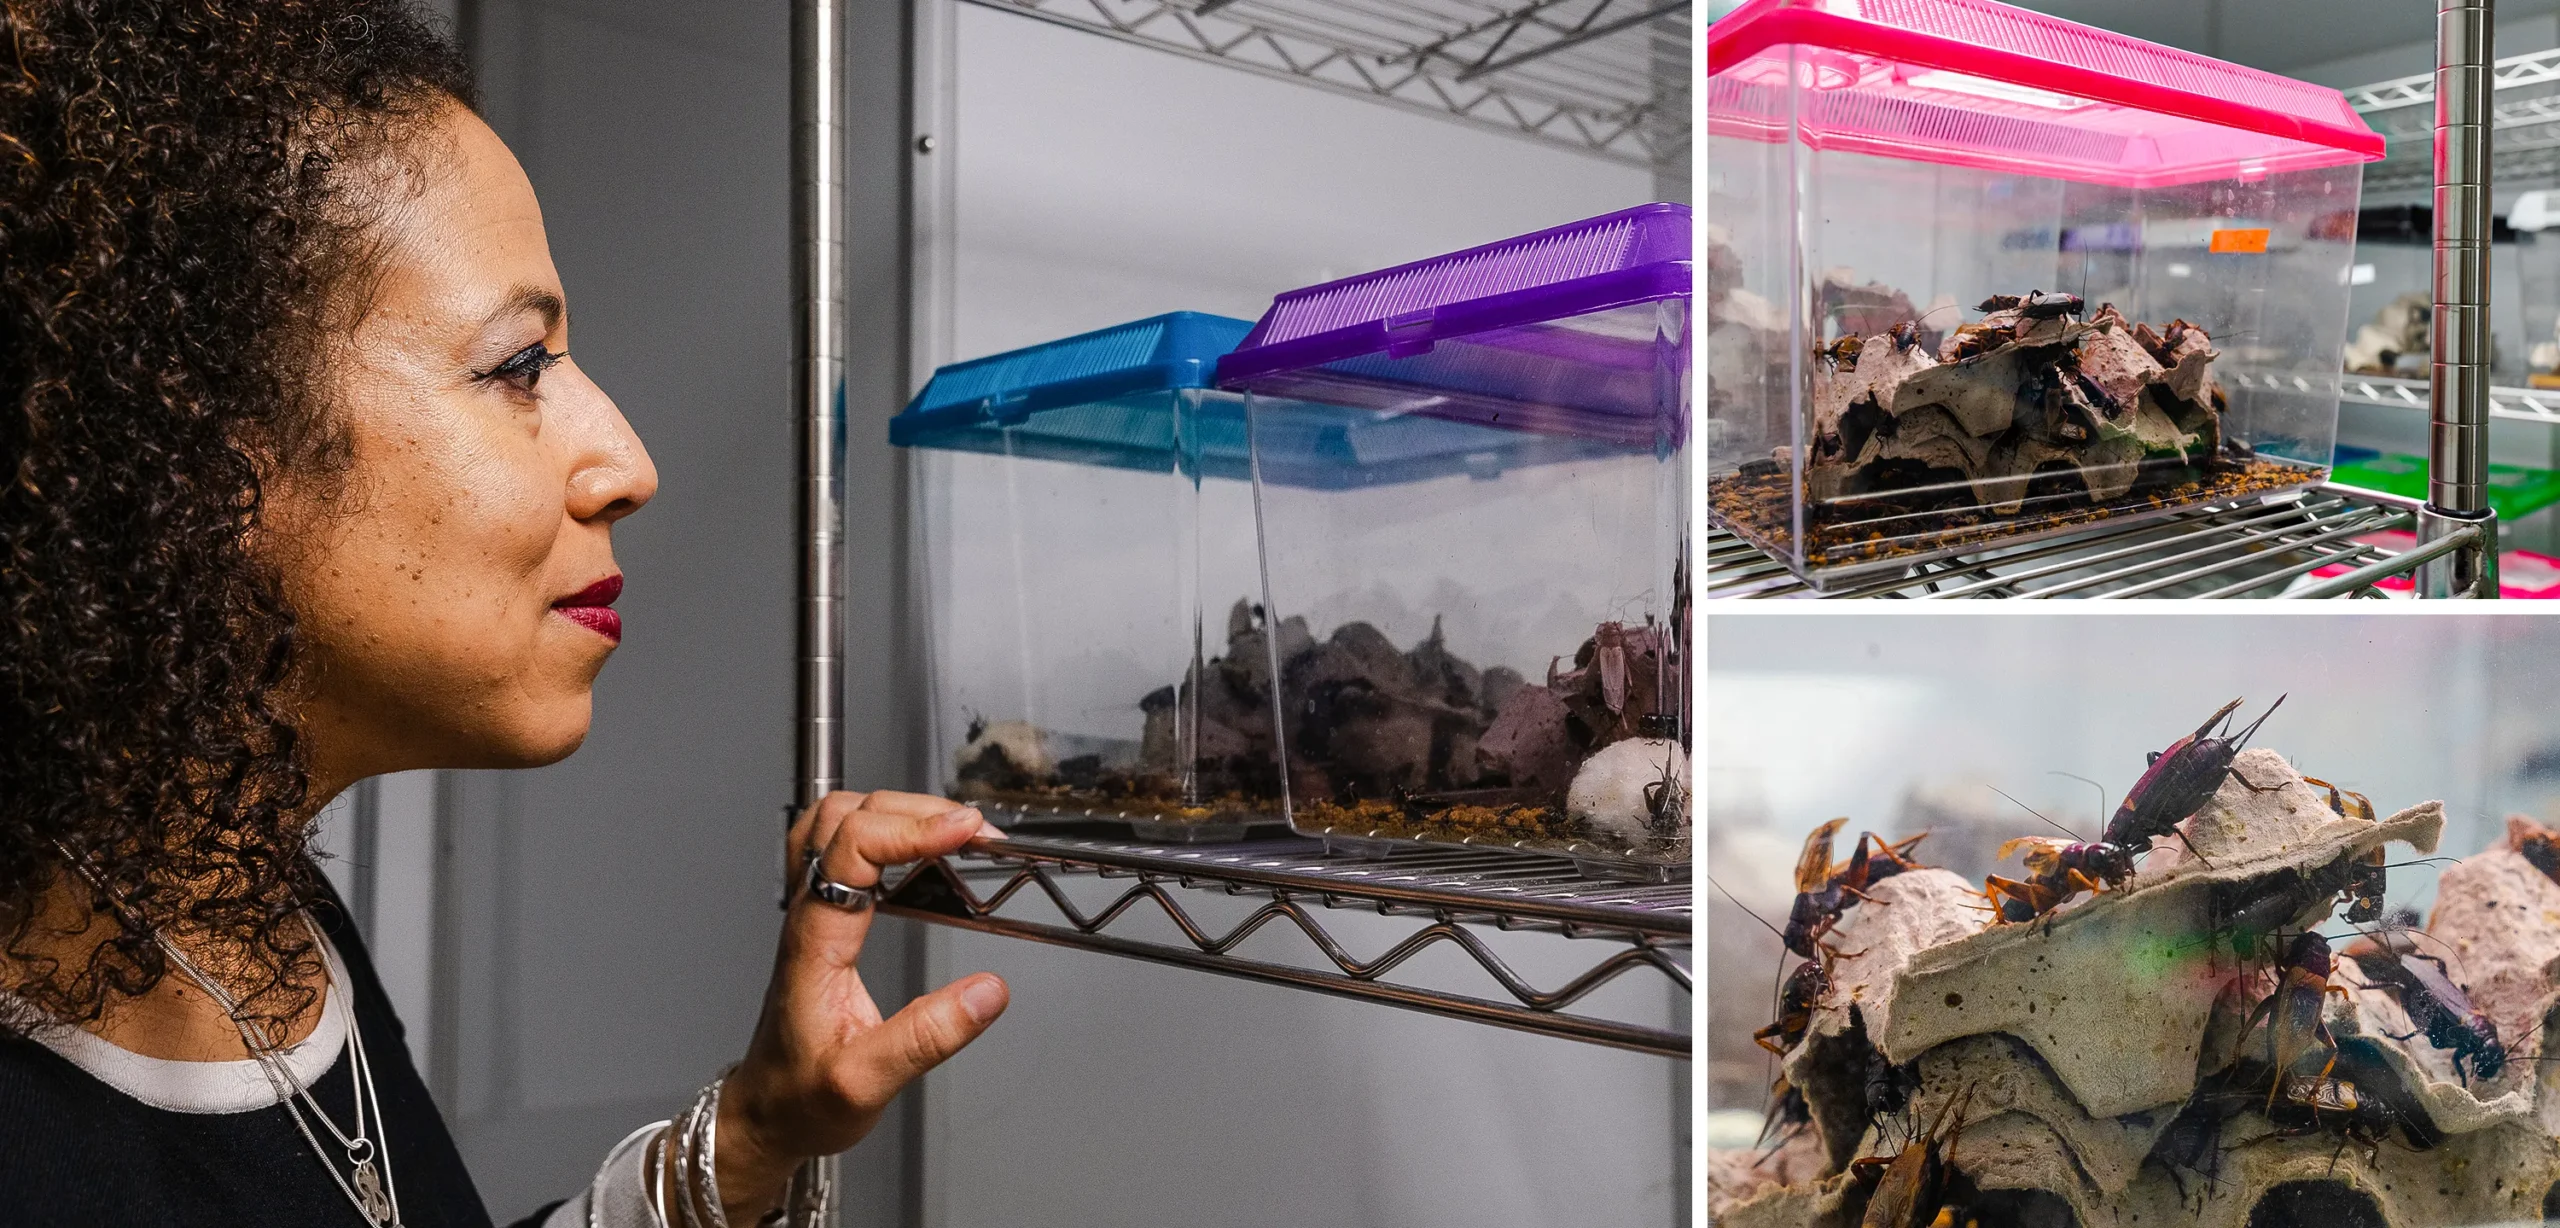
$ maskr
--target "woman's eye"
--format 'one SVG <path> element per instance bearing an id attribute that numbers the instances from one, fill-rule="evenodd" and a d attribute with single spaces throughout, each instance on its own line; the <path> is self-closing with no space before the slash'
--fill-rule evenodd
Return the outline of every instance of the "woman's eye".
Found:
<path id="1" fill-rule="evenodd" d="M 544 343 L 538 342 L 519 351 L 489 370 L 478 374 L 476 378 L 483 381 L 495 380 L 510 383 L 526 393 L 534 389 L 543 373 L 567 357 L 567 353 L 553 353 Z"/>

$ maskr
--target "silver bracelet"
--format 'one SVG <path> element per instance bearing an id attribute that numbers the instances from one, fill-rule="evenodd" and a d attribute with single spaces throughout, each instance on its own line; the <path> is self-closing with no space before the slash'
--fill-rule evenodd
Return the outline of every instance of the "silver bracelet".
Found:
<path id="1" fill-rule="evenodd" d="M 685 1112 L 669 1123 L 664 1135 L 670 1152 L 663 1173 L 673 1193 L 681 1228 L 729 1228 L 718 1186 L 716 1162 L 718 1108 L 727 1070 L 698 1093 Z M 759 1217 L 756 1228 L 826 1228 L 832 1203 L 832 1168 L 822 1158 L 804 1159 L 787 1182 L 781 1206 Z M 654 1202 L 661 1188 L 655 1174 L 644 1168 Z M 667 1221 L 660 1202 L 661 1219 L 671 1228 L 679 1228 L 676 1221 Z"/>
<path id="2" fill-rule="evenodd" d="M 718 1103 L 727 1075 L 725 1071 L 699 1093 L 678 1122 L 678 1180 L 679 1210 L 684 1219 L 684 1228 L 728 1228 L 723 1201 L 718 1190 L 716 1164 L 716 1132 Z"/>

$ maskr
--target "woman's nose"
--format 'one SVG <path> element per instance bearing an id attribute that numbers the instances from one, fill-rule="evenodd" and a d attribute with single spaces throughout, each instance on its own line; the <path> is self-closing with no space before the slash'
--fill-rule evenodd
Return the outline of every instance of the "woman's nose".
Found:
<path id="1" fill-rule="evenodd" d="M 613 400 L 580 372 L 577 382 L 582 385 L 579 412 L 572 415 L 581 436 L 578 462 L 571 474 L 568 512 L 574 519 L 609 524 L 638 510 L 654 496 L 658 487 L 658 473 L 643 444 Z"/>

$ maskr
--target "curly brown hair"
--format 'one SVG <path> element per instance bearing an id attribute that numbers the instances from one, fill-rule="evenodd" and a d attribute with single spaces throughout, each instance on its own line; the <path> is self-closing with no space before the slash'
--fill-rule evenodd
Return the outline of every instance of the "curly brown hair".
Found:
<path id="1" fill-rule="evenodd" d="M 145 993 L 168 972 L 154 930 L 210 935 L 243 958 L 254 1014 L 285 1018 L 311 1000 L 292 973 L 311 953 L 298 913 L 314 894 L 303 819 L 314 801 L 290 697 L 295 619 L 250 544 L 267 486 L 334 451 L 322 400 L 325 336 L 364 274 L 368 211 L 347 168 L 403 153 L 397 138 L 447 105 L 471 102 L 467 69 L 449 41 L 399 0 L 0 0 L 0 602 L 0 950 L 10 958 L 0 1029 L 96 1019 L 115 996 Z M 47 894 L 67 873 L 112 935 L 84 960 L 49 959 L 27 948 Z"/>

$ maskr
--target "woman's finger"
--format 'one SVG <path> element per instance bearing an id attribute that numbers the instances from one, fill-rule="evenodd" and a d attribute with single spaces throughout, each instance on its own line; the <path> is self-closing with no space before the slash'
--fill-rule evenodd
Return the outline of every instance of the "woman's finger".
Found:
<path id="1" fill-rule="evenodd" d="M 987 825 L 976 809 L 962 807 L 931 814 L 896 814 L 861 810 L 847 816 L 828 848 L 826 863 L 834 880 L 854 886 L 871 886 L 879 881 L 882 868 L 948 854 L 960 847 Z M 857 877 L 838 876 L 837 869 Z"/>
<path id="2" fill-rule="evenodd" d="M 825 984 L 837 973 L 855 967 L 875 914 L 869 905 L 851 909 L 818 898 L 807 888 L 805 862 L 795 862 L 792 894 L 781 941 L 777 975 L 794 988 L 809 989 Z M 835 825 L 826 844 L 819 846 L 818 873 L 832 882 L 859 889 L 875 888 L 880 881 L 881 869 L 861 856 L 853 834 L 867 819 L 850 816 Z"/>
<path id="3" fill-rule="evenodd" d="M 960 807 L 925 817 L 837 806 L 832 796 L 816 808 L 812 841 L 823 838 L 818 870 L 827 880 L 857 889 L 876 888 L 883 880 L 885 867 L 950 853 L 988 826 L 975 810 Z M 804 883 L 797 879 L 781 951 L 786 967 L 798 969 L 800 975 L 819 975 L 854 965 L 873 918 L 869 908 L 849 909 L 811 898 Z"/>
<path id="4" fill-rule="evenodd" d="M 789 830 L 786 843 L 791 865 L 796 869 L 809 851 L 827 849 L 844 816 L 862 808 L 872 795 L 854 791 L 834 791 L 805 809 Z"/>
<path id="5" fill-rule="evenodd" d="M 869 793 L 861 809 L 915 816 L 934 817 L 962 808 L 963 804 L 937 795 L 899 792 L 891 789 Z M 1004 832 L 994 824 L 983 821 L 977 834 L 994 838 L 1003 838 Z"/>
<path id="6" fill-rule="evenodd" d="M 916 817 L 932 817 L 959 807 L 961 803 L 935 795 L 894 790 L 876 790 L 863 795 L 859 809 Z"/>
<path id="7" fill-rule="evenodd" d="M 1009 989 L 996 975 L 982 972 L 915 999 L 880 1025 L 852 1038 L 840 1069 L 846 1095 L 857 1104 L 875 1108 L 884 1105 L 912 1080 L 938 1065 L 981 1035 L 1009 1005 Z"/>

